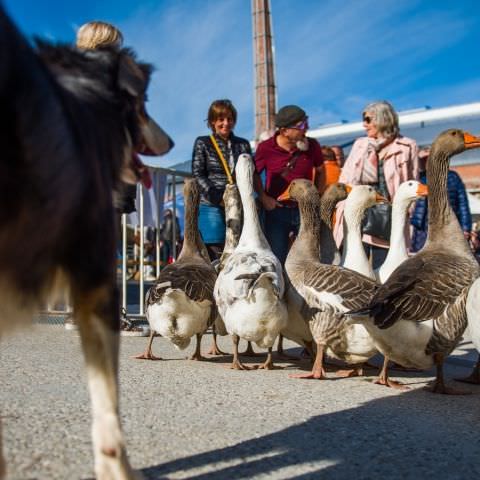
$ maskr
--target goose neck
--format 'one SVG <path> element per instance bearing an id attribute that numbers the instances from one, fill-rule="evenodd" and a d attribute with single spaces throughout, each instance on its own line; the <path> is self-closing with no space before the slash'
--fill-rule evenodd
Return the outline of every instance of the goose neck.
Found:
<path id="1" fill-rule="evenodd" d="M 300 219 L 301 219 L 299 232 L 297 238 L 292 246 L 291 251 L 292 257 L 319 262 L 321 245 L 320 244 L 321 216 L 320 218 L 320 202 L 315 199 L 308 201 L 300 201 L 299 204 Z"/>

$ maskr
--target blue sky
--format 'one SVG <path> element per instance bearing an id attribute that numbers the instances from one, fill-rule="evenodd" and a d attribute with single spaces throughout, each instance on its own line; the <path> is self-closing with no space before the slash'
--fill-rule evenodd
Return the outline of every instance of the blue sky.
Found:
<path id="1" fill-rule="evenodd" d="M 364 104 L 377 99 L 388 99 L 400 111 L 424 106 L 439 107 L 478 101 L 480 97 L 480 17 L 477 0 L 271 0 L 279 106 L 294 103 L 301 105 L 309 114 L 311 127 L 345 120 L 358 121 Z M 253 116 L 254 111 L 251 6 L 250 0 L 152 0 L 142 1 L 120 0 L 69 2 L 57 0 L 4 0 L 5 6 L 26 36 L 34 35 L 57 41 L 74 42 L 76 28 L 85 22 L 94 19 L 112 22 L 123 31 L 126 45 L 132 46 L 143 60 L 153 63 L 156 69 L 149 93 L 149 112 L 175 140 L 176 146 L 168 155 L 151 163 L 164 166 L 188 160 L 196 136 L 208 133 L 204 119 L 210 102 L 217 98 L 231 98 L 239 111 L 236 134 L 251 139 L 254 133 Z"/>

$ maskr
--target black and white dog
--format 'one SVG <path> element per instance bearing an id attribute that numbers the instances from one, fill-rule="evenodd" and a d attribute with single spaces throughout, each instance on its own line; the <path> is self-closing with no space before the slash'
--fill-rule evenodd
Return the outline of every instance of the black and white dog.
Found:
<path id="1" fill-rule="evenodd" d="M 57 286 L 69 288 L 79 329 L 87 367 L 93 417 L 92 429 L 96 476 L 102 479 L 135 479 L 127 458 L 119 416 L 117 391 L 119 304 L 115 273 L 116 221 L 112 197 L 121 181 L 136 181 L 132 158 L 135 153 L 165 154 L 174 143 L 146 113 L 144 102 L 151 69 L 149 65 L 138 63 L 130 50 L 103 50 L 82 52 L 70 47 L 39 44 L 33 49 L 8 17 L 0 3 L 0 328 L 0 336 L 19 324 L 28 324 L 33 314 Z M 1 435 L 0 431 L 0 479 L 5 475 L 5 464 L 1 451 Z"/>

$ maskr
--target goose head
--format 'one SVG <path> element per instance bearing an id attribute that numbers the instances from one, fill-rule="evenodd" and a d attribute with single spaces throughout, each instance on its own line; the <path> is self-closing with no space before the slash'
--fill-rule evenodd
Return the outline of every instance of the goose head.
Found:
<path id="1" fill-rule="evenodd" d="M 314 201 L 319 203 L 320 197 L 317 189 L 310 180 L 302 179 L 296 179 L 291 182 L 288 188 L 282 195 L 278 197 L 278 200 L 294 200 L 300 203 L 304 203 L 307 201 Z"/>
<path id="2" fill-rule="evenodd" d="M 430 158 L 437 157 L 439 153 L 447 154 L 446 160 L 453 155 L 461 153 L 467 149 L 480 148 L 480 138 L 472 135 L 469 133 L 459 129 L 449 129 L 439 134 L 433 142 Z M 430 161 L 426 163 L 428 168 L 428 164 Z"/>
<path id="3" fill-rule="evenodd" d="M 235 167 L 235 172 L 239 189 L 242 190 L 242 187 L 248 187 L 248 190 L 253 190 L 253 176 L 255 169 L 255 167 L 251 157 L 249 154 L 241 154 L 238 158 L 237 163 Z"/>
<path id="4" fill-rule="evenodd" d="M 340 182 L 329 185 L 322 195 L 322 201 L 324 200 L 328 202 L 331 202 L 335 204 L 346 199 L 348 195 L 351 190 L 350 186 Z"/>
<path id="5" fill-rule="evenodd" d="M 428 187 L 420 182 L 415 180 L 409 180 L 402 183 L 399 187 L 395 195 L 394 202 L 396 204 L 404 205 L 408 206 L 412 202 L 421 197 L 424 197 L 428 195 Z"/>
<path id="6" fill-rule="evenodd" d="M 345 217 L 350 218 L 361 219 L 365 210 L 377 203 L 386 201 L 386 199 L 377 193 L 373 187 L 368 185 L 355 185 L 351 187 L 351 191 L 348 196 L 345 205 Z"/>

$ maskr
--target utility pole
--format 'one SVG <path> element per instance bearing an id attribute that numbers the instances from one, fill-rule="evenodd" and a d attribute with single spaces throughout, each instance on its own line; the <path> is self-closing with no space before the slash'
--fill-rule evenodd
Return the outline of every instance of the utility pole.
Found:
<path id="1" fill-rule="evenodd" d="M 274 64 L 273 39 L 270 9 L 270 0 L 252 0 L 253 41 L 255 73 L 255 140 L 258 140 L 260 135 L 264 132 L 274 129 L 274 121 L 276 110 L 276 90 L 274 70 Z"/>

